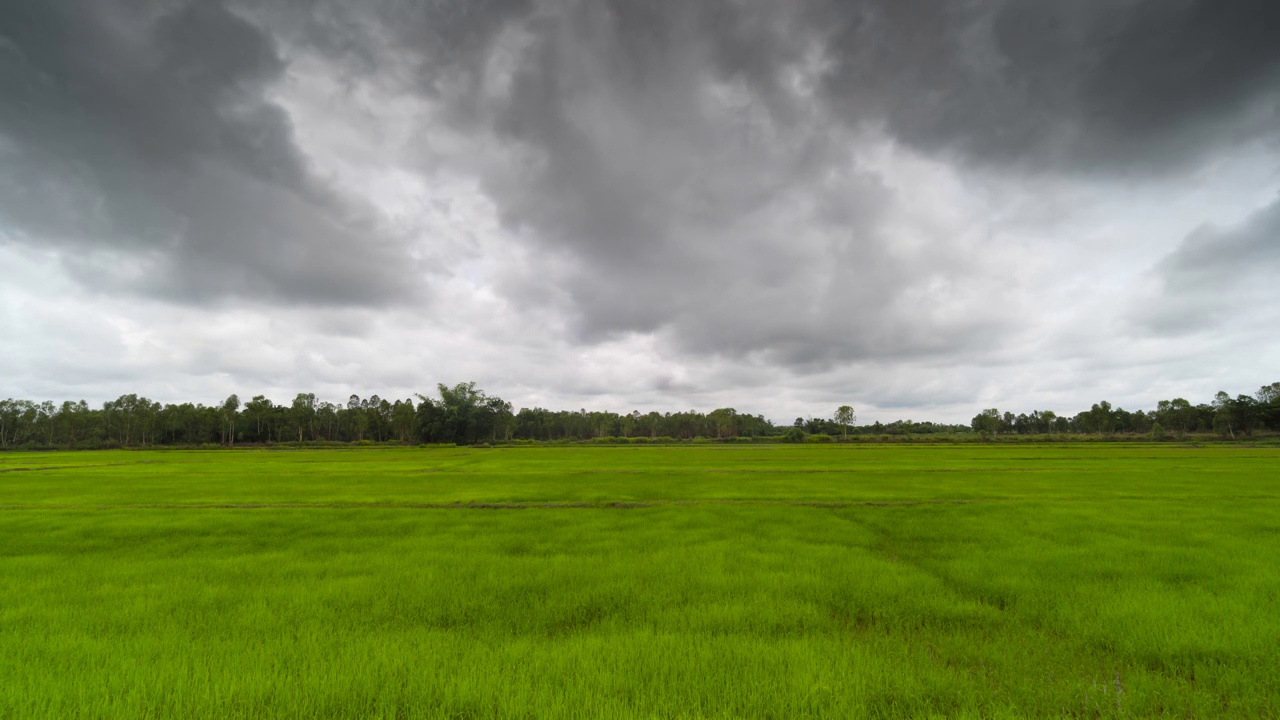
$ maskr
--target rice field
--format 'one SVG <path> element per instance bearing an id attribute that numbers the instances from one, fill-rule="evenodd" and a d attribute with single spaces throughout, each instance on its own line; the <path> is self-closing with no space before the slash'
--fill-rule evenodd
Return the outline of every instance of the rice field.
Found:
<path id="1" fill-rule="evenodd" d="M 1274 718 L 1280 716 L 1280 448 L 1162 444 L 545 447 L 256 451 L 133 451 L 0 455 L 0 718 L 668 718 L 1187 717 Z"/>

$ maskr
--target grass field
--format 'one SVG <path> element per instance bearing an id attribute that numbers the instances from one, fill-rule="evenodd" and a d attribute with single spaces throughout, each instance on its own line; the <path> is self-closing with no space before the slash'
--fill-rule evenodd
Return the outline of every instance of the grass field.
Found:
<path id="1" fill-rule="evenodd" d="M 1280 448 L 1093 445 L 576 447 L 0 454 L 0 717 L 666 718 L 731 717 L 1280 717 Z"/>

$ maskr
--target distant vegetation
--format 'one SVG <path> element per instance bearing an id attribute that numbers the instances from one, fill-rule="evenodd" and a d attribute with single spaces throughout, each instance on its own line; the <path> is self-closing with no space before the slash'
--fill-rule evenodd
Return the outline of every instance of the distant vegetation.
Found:
<path id="1" fill-rule="evenodd" d="M 1258 430 L 1280 431 L 1280 386 L 1279 382 L 1260 388 L 1255 394 L 1232 397 L 1220 391 L 1212 403 L 1193 405 L 1182 397 L 1159 402 L 1155 410 L 1131 412 L 1102 401 L 1075 415 L 1061 415 L 1049 410 L 1015 414 L 992 408 L 979 413 L 968 426 L 908 420 L 858 425 L 852 406 L 840 406 L 830 418 L 797 418 L 789 425 L 779 425 L 761 416 L 726 407 L 705 413 L 696 410 L 621 414 L 609 411 L 525 409 L 514 412 L 511 404 L 468 383 L 438 386 L 437 397 L 422 396 L 392 401 L 374 395 L 365 399 L 352 394 L 345 403 L 324 402 L 311 393 L 299 393 L 290 404 L 278 404 L 259 394 L 243 404 L 237 394 L 212 407 L 196 403 L 164 404 L 130 393 L 93 409 L 83 400 L 60 403 L 9 399 L 0 401 L 0 449 L 37 449 L 297 443 L 485 443 L 581 441 L 632 443 L 691 441 L 749 442 L 755 440 L 826 442 L 919 436 L 992 438 L 998 436 L 1145 436 L 1156 440 L 1211 433 L 1226 438 L 1250 437 Z"/>

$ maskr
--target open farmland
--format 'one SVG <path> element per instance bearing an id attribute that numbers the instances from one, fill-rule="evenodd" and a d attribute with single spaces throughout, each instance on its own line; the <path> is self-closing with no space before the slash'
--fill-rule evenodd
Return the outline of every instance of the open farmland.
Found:
<path id="1" fill-rule="evenodd" d="M 675 717 L 1277 717 L 1280 703 L 1280 451 L 1273 447 L 1090 444 L 568 447 L 0 454 L 0 717 L 384 717 L 388 718 Z"/>

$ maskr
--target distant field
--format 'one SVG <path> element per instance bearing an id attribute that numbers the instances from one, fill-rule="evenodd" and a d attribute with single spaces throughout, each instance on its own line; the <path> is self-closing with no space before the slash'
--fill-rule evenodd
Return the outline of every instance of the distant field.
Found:
<path id="1" fill-rule="evenodd" d="M 334 717 L 339 718 L 1280 717 L 1280 448 L 1159 445 L 967 445 L 582 447 L 0 454 L 0 718 Z"/>

